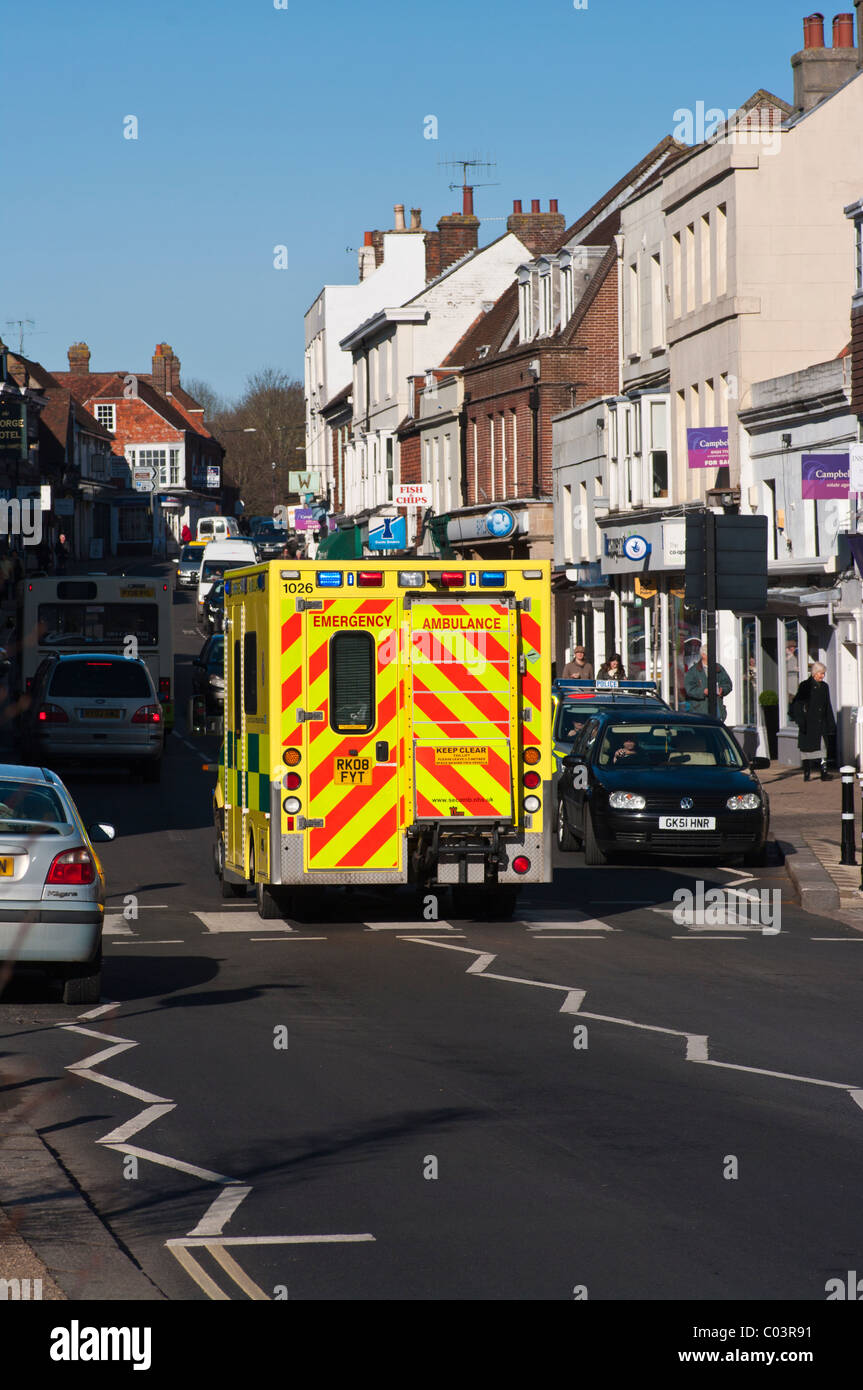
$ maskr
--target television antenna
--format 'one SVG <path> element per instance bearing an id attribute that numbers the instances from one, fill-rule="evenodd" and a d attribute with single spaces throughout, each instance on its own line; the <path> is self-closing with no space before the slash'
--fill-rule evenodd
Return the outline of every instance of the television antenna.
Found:
<path id="1" fill-rule="evenodd" d="M 25 333 L 35 329 L 35 321 L 30 318 L 6 320 L 6 327 L 17 328 L 19 337 L 18 344 L 18 351 L 19 355 L 23 353 L 23 344 Z"/>
<path id="2" fill-rule="evenodd" d="M 496 166 L 496 162 L 475 157 L 468 159 L 458 159 L 438 161 L 439 167 L 449 167 L 460 168 L 462 172 L 462 183 L 450 183 L 449 190 L 462 189 L 469 187 L 474 188 L 492 186 L 499 186 L 499 182 L 477 183 L 468 183 L 468 170 L 475 170 L 492 171 Z"/>

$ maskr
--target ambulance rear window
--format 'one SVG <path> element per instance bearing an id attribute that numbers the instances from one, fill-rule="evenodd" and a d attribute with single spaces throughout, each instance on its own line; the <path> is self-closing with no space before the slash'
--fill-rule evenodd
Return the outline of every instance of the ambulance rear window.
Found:
<path id="1" fill-rule="evenodd" d="M 330 724 L 336 732 L 369 732 L 375 725 L 375 641 L 369 632 L 344 632 L 334 635 L 330 642 Z"/>

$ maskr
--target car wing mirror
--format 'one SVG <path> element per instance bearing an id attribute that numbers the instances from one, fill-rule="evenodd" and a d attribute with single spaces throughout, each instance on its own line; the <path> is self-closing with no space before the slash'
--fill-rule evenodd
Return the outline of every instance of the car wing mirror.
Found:
<path id="1" fill-rule="evenodd" d="M 100 843 L 112 841 L 116 835 L 115 827 L 107 823 L 97 823 L 89 827 L 88 831 L 88 835 L 91 841 Z"/>
<path id="2" fill-rule="evenodd" d="M 572 769 L 579 766 L 583 766 L 585 761 L 582 756 L 569 754 L 563 760 L 563 767 Z"/>

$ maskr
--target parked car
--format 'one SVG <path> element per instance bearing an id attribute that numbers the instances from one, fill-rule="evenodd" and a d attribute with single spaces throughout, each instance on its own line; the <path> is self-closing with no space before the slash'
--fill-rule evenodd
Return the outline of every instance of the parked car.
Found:
<path id="1" fill-rule="evenodd" d="M 175 561 L 176 566 L 175 581 L 177 588 L 195 588 L 198 582 L 198 578 L 203 552 L 206 546 L 206 541 L 197 541 L 189 543 L 183 547 L 179 556 Z"/>
<path id="2" fill-rule="evenodd" d="M 53 655 L 39 666 L 34 681 L 31 704 L 25 716 L 22 731 L 26 754 L 39 763 L 50 764 L 63 760 L 77 760 L 126 763 L 142 773 L 144 780 L 154 782 L 160 780 L 164 740 L 164 713 L 150 673 L 143 660 L 113 653 Z"/>
<path id="3" fill-rule="evenodd" d="M 564 758 L 571 753 L 575 740 L 589 718 L 603 710 L 612 708 L 620 712 L 631 711 L 637 715 L 641 710 L 653 708 L 670 709 L 669 705 L 657 692 L 655 682 L 621 681 L 613 689 L 610 682 L 600 689 L 595 680 L 573 680 L 562 678 L 552 682 L 552 693 L 554 704 L 552 737 L 555 768 L 558 775 Z"/>
<path id="4" fill-rule="evenodd" d="M 754 771 L 720 720 L 704 716 L 661 711 L 623 712 L 610 708 L 591 717 L 564 763 L 558 783 L 558 846 L 566 852 L 583 844 L 586 864 L 602 864 L 617 849 L 658 855 L 693 856 L 701 859 L 743 856 L 747 865 L 763 864 L 769 823 L 769 801 Z"/>
<path id="5" fill-rule="evenodd" d="M 207 714 L 220 714 L 224 706 L 224 634 L 220 632 L 208 637 L 194 661 L 192 671 L 193 693 L 197 696 L 201 695 L 205 697 Z"/>
<path id="6" fill-rule="evenodd" d="M 206 630 L 211 633 L 217 633 L 223 631 L 224 617 L 224 581 L 220 579 L 214 582 L 204 602 L 203 615 L 203 620 Z"/>
<path id="7" fill-rule="evenodd" d="M 63 1001 L 68 1004 L 98 1003 L 101 986 L 101 947 L 105 894 L 105 877 L 93 844 L 114 839 L 114 827 L 100 822 L 86 830 L 71 795 L 55 772 L 30 766 L 2 765 L 0 769 L 0 962 L 40 967 L 63 978 Z"/>
<path id="8" fill-rule="evenodd" d="M 249 538 L 255 546 L 261 560 L 267 560 L 282 557 L 286 552 L 289 538 L 288 531 L 270 527 L 255 531 L 250 534 Z"/>

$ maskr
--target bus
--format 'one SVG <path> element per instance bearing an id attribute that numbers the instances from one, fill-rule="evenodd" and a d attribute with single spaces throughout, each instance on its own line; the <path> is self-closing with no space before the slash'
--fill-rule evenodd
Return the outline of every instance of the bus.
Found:
<path id="1" fill-rule="evenodd" d="M 20 686 L 22 693 L 30 692 L 39 665 L 49 654 L 108 652 L 141 657 L 148 667 L 164 708 L 165 731 L 171 731 L 174 721 L 174 682 L 171 584 L 160 576 L 87 574 L 71 577 L 34 577 L 23 580 L 20 622 Z"/>

